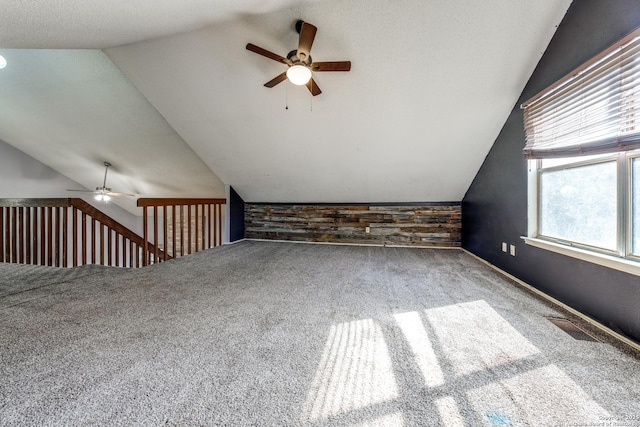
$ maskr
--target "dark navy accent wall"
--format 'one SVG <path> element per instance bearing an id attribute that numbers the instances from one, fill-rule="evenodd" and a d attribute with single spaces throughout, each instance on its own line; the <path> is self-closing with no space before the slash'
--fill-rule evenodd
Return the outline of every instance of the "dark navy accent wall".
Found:
<path id="1" fill-rule="evenodd" d="M 523 117 L 520 104 L 559 79 L 584 62 L 608 47 L 640 25 L 640 0 L 574 0 L 571 6 L 495 142 L 462 202 L 462 244 L 464 248 L 513 275 L 602 323 L 612 329 L 640 342 L 640 277 L 610 269 L 527 245 L 521 239 L 527 232 L 527 164 L 522 155 L 524 144 Z M 517 245 L 515 258 L 501 251 L 501 241 Z"/>
<path id="2" fill-rule="evenodd" d="M 230 186 L 230 198 L 229 202 L 230 218 L 230 242 L 232 242 L 243 239 L 245 234 L 244 216 L 245 204 L 244 200 L 240 197 L 234 189 Z"/>

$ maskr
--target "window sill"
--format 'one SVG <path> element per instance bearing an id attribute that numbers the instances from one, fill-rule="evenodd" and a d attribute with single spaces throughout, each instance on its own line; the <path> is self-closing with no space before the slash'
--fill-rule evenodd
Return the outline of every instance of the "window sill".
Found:
<path id="1" fill-rule="evenodd" d="M 522 237 L 526 244 L 539 248 L 547 250 L 571 257 L 589 262 L 635 275 L 640 276 L 640 263 L 638 262 L 606 255 L 548 241 L 536 238 L 528 237 Z"/>

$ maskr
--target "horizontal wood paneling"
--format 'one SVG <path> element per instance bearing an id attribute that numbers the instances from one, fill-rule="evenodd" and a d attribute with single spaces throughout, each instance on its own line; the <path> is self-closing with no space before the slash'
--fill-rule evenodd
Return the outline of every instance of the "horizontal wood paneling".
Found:
<path id="1" fill-rule="evenodd" d="M 284 204 L 256 204 L 246 203 L 245 208 L 245 238 L 320 242 L 428 246 L 459 247 L 461 239 L 461 208 L 459 203 L 452 204 L 394 205 L 328 205 Z M 366 233 L 366 226 L 370 227 L 370 233 Z"/>

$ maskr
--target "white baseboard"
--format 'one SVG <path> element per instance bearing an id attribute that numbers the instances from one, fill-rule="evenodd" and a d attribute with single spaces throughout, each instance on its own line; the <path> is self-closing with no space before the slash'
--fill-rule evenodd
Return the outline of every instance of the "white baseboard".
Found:
<path id="1" fill-rule="evenodd" d="M 249 239 L 242 238 L 242 239 L 237 240 L 230 242 L 224 242 L 223 245 L 232 245 Z"/>
<path id="2" fill-rule="evenodd" d="M 418 249 L 449 249 L 460 250 L 462 247 L 436 246 L 402 245 L 392 244 L 370 243 L 361 243 L 339 242 L 325 242 L 303 241 L 284 240 L 274 239 L 245 238 L 241 240 L 254 241 L 270 242 L 289 243 L 304 244 L 327 245 L 352 246 L 375 247 L 409 248 Z"/>
<path id="3" fill-rule="evenodd" d="M 554 298 L 540 290 L 499 268 L 465 249 L 461 249 L 466 253 L 483 263 L 487 265 L 496 271 L 512 280 L 524 288 L 538 295 L 548 301 L 575 315 L 615 339 L 639 351 L 640 351 L 640 344 L 625 336 L 616 332 L 592 318 L 569 306 Z"/>

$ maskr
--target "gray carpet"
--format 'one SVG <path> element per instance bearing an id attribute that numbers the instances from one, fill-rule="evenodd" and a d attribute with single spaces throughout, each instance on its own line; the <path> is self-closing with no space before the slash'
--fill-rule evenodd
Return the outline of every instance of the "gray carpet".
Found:
<path id="1" fill-rule="evenodd" d="M 462 251 L 294 244 L 244 241 L 135 271 L 93 266 L 69 270 L 0 264 L 0 425 L 377 425 L 475 426 L 640 425 L 640 360 L 607 343 L 575 340 L 543 317 L 565 315 L 538 300 Z"/>

